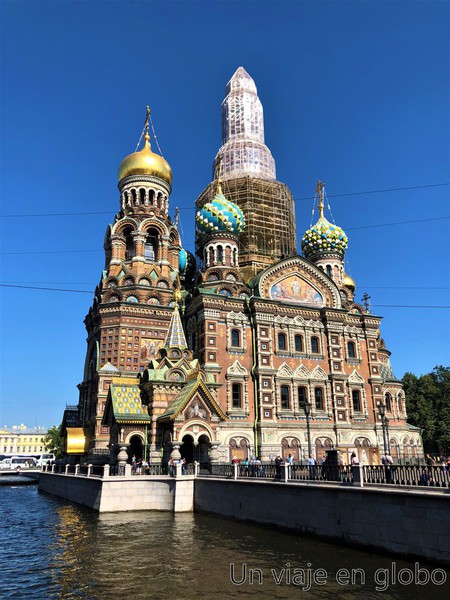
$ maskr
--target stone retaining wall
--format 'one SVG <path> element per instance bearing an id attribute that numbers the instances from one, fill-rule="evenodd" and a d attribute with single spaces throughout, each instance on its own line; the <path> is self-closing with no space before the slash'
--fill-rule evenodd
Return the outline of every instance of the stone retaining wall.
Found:
<path id="1" fill-rule="evenodd" d="M 179 480 L 165 476 L 148 478 L 142 476 L 99 478 L 42 473 L 39 482 L 39 489 L 46 492 L 76 503 L 92 508 L 100 512 L 113 512 L 139 510 L 156 510 L 180 512 L 192 512 L 193 508 L 194 486 L 194 477 L 186 476 Z"/>
<path id="2" fill-rule="evenodd" d="M 237 481 L 198 478 L 195 483 L 194 510 L 261 524 L 278 526 L 310 535 L 342 541 L 346 543 L 361 545 L 366 549 L 386 550 L 394 554 L 431 560 L 450 566 L 450 493 L 445 491 L 435 493 L 416 490 L 376 489 L 310 484 L 288 484 L 271 482 Z"/>

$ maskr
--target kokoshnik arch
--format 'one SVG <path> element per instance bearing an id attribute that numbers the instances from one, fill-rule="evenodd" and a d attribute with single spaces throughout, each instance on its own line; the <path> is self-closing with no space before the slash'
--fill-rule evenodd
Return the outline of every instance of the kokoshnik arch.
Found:
<path id="1" fill-rule="evenodd" d="M 362 463 L 378 462 L 383 450 L 383 434 L 378 407 L 384 403 L 389 424 L 388 443 L 394 459 L 422 457 L 423 453 L 419 430 L 407 424 L 403 384 L 393 375 L 389 353 L 379 332 L 381 318 L 354 301 L 355 281 L 344 272 L 344 256 L 349 242 L 343 230 L 324 217 L 324 183 L 316 184 L 319 219 L 302 237 L 302 255 L 297 254 L 294 203 L 289 187 L 276 180 L 275 162 L 264 140 L 263 110 L 254 81 L 241 66 L 228 83 L 222 107 L 222 145 L 213 163 L 213 180 L 196 199 L 196 258 L 182 247 L 178 225 L 168 214 L 172 177 L 170 165 L 150 147 L 148 111 L 142 149 L 124 158 L 119 169 L 120 207 L 113 224 L 108 226 L 104 240 L 105 266 L 85 323 L 88 335 L 86 359 L 78 406 L 67 407 L 62 424 L 69 454 L 79 456 L 80 448 L 71 449 L 71 437 L 82 428 L 85 436 L 85 457 L 91 462 L 114 461 L 120 445 L 129 444 L 129 453 L 156 463 L 183 456 L 189 461 L 229 461 L 232 456 L 269 458 L 291 454 L 295 460 L 305 459 L 308 451 L 307 418 L 313 452 L 320 459 L 326 449 L 339 449 L 345 459 L 356 450 Z"/>

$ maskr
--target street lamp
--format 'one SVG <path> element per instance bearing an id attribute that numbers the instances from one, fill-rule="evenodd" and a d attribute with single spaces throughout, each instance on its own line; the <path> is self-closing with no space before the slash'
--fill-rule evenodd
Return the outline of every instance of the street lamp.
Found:
<path id="1" fill-rule="evenodd" d="M 381 402 L 378 406 L 378 411 L 381 418 L 381 421 L 383 436 L 384 451 L 385 457 L 388 453 L 388 447 L 386 437 L 387 424 L 386 423 L 386 405 L 382 403 Z"/>
<path id="2" fill-rule="evenodd" d="M 308 459 L 312 452 L 311 445 L 310 424 L 310 418 L 312 406 L 311 402 L 305 402 L 304 404 L 304 408 L 306 419 L 307 430 L 308 444 Z"/>

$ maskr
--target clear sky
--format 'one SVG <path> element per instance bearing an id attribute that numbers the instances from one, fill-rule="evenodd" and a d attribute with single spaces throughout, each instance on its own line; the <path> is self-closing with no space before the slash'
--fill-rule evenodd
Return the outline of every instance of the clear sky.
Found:
<path id="1" fill-rule="evenodd" d="M 335 220 L 349 235 L 346 269 L 357 282 L 356 300 L 369 293 L 373 312 L 384 317 L 381 328 L 396 376 L 427 373 L 437 364 L 449 365 L 449 185 L 449 162 L 449 2 L 428 1 L 188 2 L 22 2 L 18 0 L 1 2 L 1 284 L 88 291 L 84 293 L 1 287 L 1 385 L 0 426 L 24 423 L 30 426 L 59 424 L 66 404 L 77 404 L 86 350 L 85 318 L 104 265 L 103 236 L 119 208 L 116 171 L 123 157 L 135 149 L 149 103 L 161 148 L 173 171 L 174 181 L 169 212 L 180 206 L 183 244 L 193 252 L 195 199 L 210 180 L 212 161 L 221 143 L 221 106 L 227 81 L 240 64 L 254 77 L 265 112 L 266 141 L 277 163 L 277 177 L 291 188 L 295 199 L 298 240 L 310 225 L 313 193 L 318 179 L 324 180 Z"/>

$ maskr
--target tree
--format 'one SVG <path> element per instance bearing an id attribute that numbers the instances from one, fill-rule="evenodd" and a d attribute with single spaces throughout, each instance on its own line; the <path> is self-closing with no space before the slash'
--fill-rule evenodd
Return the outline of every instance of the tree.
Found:
<path id="1" fill-rule="evenodd" d="M 54 453 L 56 458 L 62 458 L 64 454 L 63 445 L 63 440 L 61 434 L 61 425 L 51 427 L 44 438 L 44 446 L 47 451 Z"/>
<path id="2" fill-rule="evenodd" d="M 436 366 L 431 373 L 418 377 L 411 373 L 406 373 L 402 380 L 404 386 L 408 416 L 408 422 L 421 428 L 425 452 L 450 455 L 450 367 Z"/>

